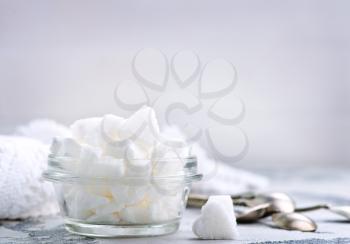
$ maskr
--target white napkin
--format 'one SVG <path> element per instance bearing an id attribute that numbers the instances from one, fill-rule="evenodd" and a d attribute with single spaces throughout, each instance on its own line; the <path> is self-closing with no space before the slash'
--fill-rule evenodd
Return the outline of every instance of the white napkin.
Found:
<path id="1" fill-rule="evenodd" d="M 210 158 L 202 147 L 197 144 L 194 144 L 192 150 L 193 154 L 197 157 L 199 172 L 203 173 L 204 177 L 200 182 L 193 184 L 191 192 L 196 193 L 208 195 L 219 195 L 236 194 L 248 191 L 259 191 L 265 189 L 269 183 L 268 179 L 263 176 L 244 170 L 234 167 L 234 165 L 229 165 L 221 161 Z"/>
<path id="2" fill-rule="evenodd" d="M 204 175 L 203 179 L 199 182 L 192 185 L 191 192 L 208 195 L 219 195 L 236 194 L 248 191 L 259 191 L 264 189 L 268 186 L 269 182 L 266 177 L 235 167 L 234 164 L 230 165 L 208 155 L 205 149 L 198 143 L 191 144 L 191 153 L 197 157 L 198 171 Z M 163 130 L 163 134 L 167 137 L 184 141 L 186 141 L 183 133 L 176 127 L 167 127 Z"/>
<path id="3" fill-rule="evenodd" d="M 70 132 L 67 128 L 50 120 L 35 120 L 27 125 L 17 128 L 15 135 L 9 136 L 0 136 L 0 219 L 11 219 L 33 217 L 44 215 L 48 215 L 57 213 L 59 209 L 56 203 L 54 189 L 51 183 L 44 181 L 41 176 L 46 167 L 49 148 L 49 144 L 54 136 L 65 136 Z"/>

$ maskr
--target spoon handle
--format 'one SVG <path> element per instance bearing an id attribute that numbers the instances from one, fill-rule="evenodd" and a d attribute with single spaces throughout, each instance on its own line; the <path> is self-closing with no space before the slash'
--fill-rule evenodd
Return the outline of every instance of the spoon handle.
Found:
<path id="1" fill-rule="evenodd" d="M 329 209 L 329 206 L 326 204 L 317 204 L 319 205 L 310 206 L 306 207 L 298 208 L 295 209 L 295 212 L 303 212 L 316 210 L 321 209 Z"/>
<path id="2" fill-rule="evenodd" d="M 187 207 L 200 208 L 208 201 L 209 196 L 205 195 L 197 194 L 189 194 L 187 203 Z M 231 198 L 234 204 L 237 205 L 241 205 L 245 206 L 246 204 L 244 200 L 254 198 L 254 193 L 250 192 L 246 192 L 248 193 L 244 193 L 235 195 L 231 195 Z"/>
<path id="3" fill-rule="evenodd" d="M 189 194 L 187 202 L 187 207 L 197 208 L 201 208 L 207 201 L 208 200 L 208 196 L 204 195 L 194 194 Z"/>

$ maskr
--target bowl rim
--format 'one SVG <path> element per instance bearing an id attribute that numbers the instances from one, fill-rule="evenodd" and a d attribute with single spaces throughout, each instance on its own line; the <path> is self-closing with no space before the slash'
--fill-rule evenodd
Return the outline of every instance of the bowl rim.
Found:
<path id="1" fill-rule="evenodd" d="M 93 184 L 109 184 L 118 182 L 122 183 L 126 183 L 130 182 L 135 183 L 140 183 L 148 181 L 152 181 L 157 182 L 161 181 L 168 182 L 175 182 L 184 181 L 185 183 L 189 183 L 198 181 L 202 179 L 203 175 L 197 172 L 197 157 L 193 155 L 194 156 L 182 157 L 157 158 L 149 159 L 121 159 L 119 160 L 151 161 L 155 160 L 159 161 L 184 160 L 185 163 L 183 169 L 179 171 L 179 174 L 169 175 L 153 176 L 155 175 L 139 176 L 129 176 L 113 177 L 93 176 L 89 175 L 79 174 L 71 170 L 68 170 L 62 167 L 62 163 L 66 163 L 75 158 L 64 156 L 57 156 L 49 153 L 48 158 L 48 168 L 43 172 L 42 177 L 46 180 L 54 182 L 86 183 Z"/>
<path id="2" fill-rule="evenodd" d="M 90 184 L 108 184 L 119 183 L 126 184 L 130 183 L 138 185 L 149 181 L 154 182 L 174 183 L 177 182 L 191 183 L 193 182 L 200 181 L 203 177 L 203 175 L 199 173 L 198 174 L 184 175 L 160 176 L 139 177 L 129 176 L 125 176 L 117 178 L 111 178 L 97 177 L 76 175 L 68 174 L 60 172 L 45 171 L 41 176 L 46 180 L 53 182 L 79 183 Z"/>

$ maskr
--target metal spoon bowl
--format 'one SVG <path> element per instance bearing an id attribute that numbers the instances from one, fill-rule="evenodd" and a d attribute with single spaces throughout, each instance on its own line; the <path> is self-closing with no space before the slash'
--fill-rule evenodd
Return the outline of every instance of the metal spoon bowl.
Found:
<path id="1" fill-rule="evenodd" d="M 267 213 L 270 206 L 270 204 L 268 203 L 264 203 L 248 209 L 243 211 L 241 211 L 235 210 L 235 213 L 237 222 L 242 223 L 249 223 L 254 222 L 259 219 L 263 218 Z"/>
<path id="2" fill-rule="evenodd" d="M 251 207 L 259 205 L 265 203 L 269 203 L 270 205 L 267 212 L 270 214 L 278 212 L 293 212 L 295 209 L 295 203 L 293 199 L 288 195 L 284 193 L 276 192 L 271 193 L 257 194 L 254 198 L 250 199 L 243 199 L 247 206 L 251 206 Z"/>
<path id="3" fill-rule="evenodd" d="M 290 230 L 296 230 L 304 232 L 313 232 L 317 230 L 317 224 L 311 219 L 302 214 L 293 212 L 294 213 L 277 213 L 272 215 L 272 221 L 280 228 Z"/>

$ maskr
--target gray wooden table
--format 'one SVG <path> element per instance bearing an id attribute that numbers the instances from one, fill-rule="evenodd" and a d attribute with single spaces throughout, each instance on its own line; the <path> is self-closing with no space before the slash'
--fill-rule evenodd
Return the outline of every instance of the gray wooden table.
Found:
<path id="1" fill-rule="evenodd" d="M 62 219 L 57 216 L 21 221 L 2 221 L 0 229 L 0 243 L 95 243 L 167 243 L 171 242 L 184 243 L 198 243 L 198 240 L 191 231 L 191 227 L 194 220 L 199 214 L 199 210 L 193 209 L 187 209 L 184 216 L 180 229 L 177 233 L 171 235 L 152 238 L 97 239 L 78 236 L 66 232 L 62 224 Z M 259 170 L 259 172 L 266 175 L 272 179 L 272 184 L 270 190 L 283 191 L 287 192 L 296 199 L 300 206 L 316 203 L 328 203 L 336 205 L 350 205 L 350 169 L 343 168 L 339 169 L 334 168 L 312 169 L 289 168 L 282 170 Z M 309 213 L 308 216 L 312 217 L 318 224 L 319 227 L 316 233 L 304 233 L 293 231 L 280 230 L 274 227 L 268 218 L 259 223 L 253 224 L 238 225 L 241 236 L 240 240 L 234 241 L 218 241 L 221 243 L 350 243 L 350 222 L 344 219 L 321 209 L 320 211 Z"/>

